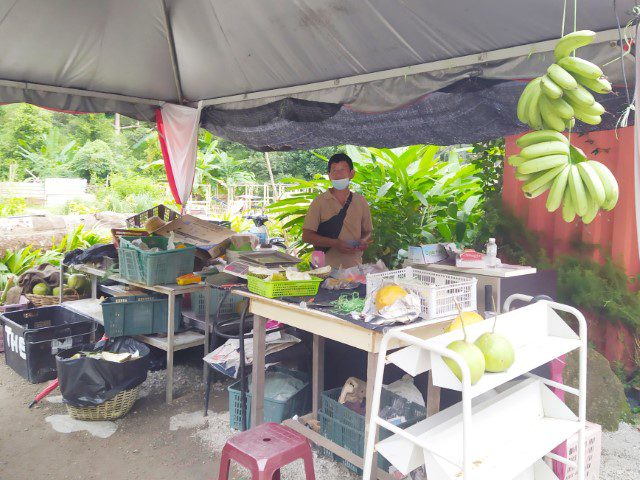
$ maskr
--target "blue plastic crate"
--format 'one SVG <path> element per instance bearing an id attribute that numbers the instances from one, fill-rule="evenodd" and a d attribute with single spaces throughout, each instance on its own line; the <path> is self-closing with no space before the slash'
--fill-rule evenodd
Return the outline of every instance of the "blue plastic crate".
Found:
<path id="1" fill-rule="evenodd" d="M 136 296 L 124 296 L 107 298 L 102 304 L 102 308 L 105 332 L 110 338 L 122 336 L 151 334 L 158 333 L 167 333 L 168 307 L 168 300 L 165 296 L 147 295 L 138 295 Z M 180 328 L 181 320 L 181 300 L 179 296 L 175 301 L 174 320 L 174 332 Z"/>
<path id="2" fill-rule="evenodd" d="M 151 248 L 158 247 L 165 250 L 168 243 L 168 238 L 157 236 L 147 237 L 121 237 L 118 250 L 119 262 L 119 273 L 123 278 L 150 286 L 176 283 L 177 277 L 193 272 L 194 268 L 196 246 L 186 245 L 182 248 L 153 252 L 141 250 L 132 243 L 133 240 L 141 240 Z"/>
<path id="3" fill-rule="evenodd" d="M 364 445 L 365 417 L 338 402 L 342 388 L 338 388 L 322 392 L 322 407 L 318 414 L 322 435 L 357 455 L 363 458 L 364 452 Z M 426 417 L 426 407 L 407 401 L 404 412 L 405 421 L 398 426 L 405 429 Z M 380 409 L 393 404 L 394 400 L 402 397 L 383 388 L 381 392 Z M 362 470 L 351 463 L 323 448 L 323 453 L 342 463 L 349 469 L 357 474 L 362 476 Z M 379 454 L 378 459 L 378 467 L 387 472 L 391 464 Z M 390 431 L 380 427 L 378 436 L 381 441 L 391 435 Z"/>
<path id="4" fill-rule="evenodd" d="M 221 316 L 239 315 L 239 305 L 244 301 L 243 297 L 236 294 L 219 289 L 211 288 L 210 297 L 210 313 L 215 316 L 217 313 Z M 198 315 L 204 315 L 206 306 L 206 293 L 202 291 L 191 292 L 191 309 Z M 224 298 L 221 305 L 219 302 Z"/>
<path id="5" fill-rule="evenodd" d="M 277 366 L 273 366 L 269 371 L 275 371 L 289 375 L 305 382 L 301 389 L 288 399 L 284 401 L 269 399 L 265 397 L 264 402 L 264 421 L 279 423 L 296 415 L 300 415 L 308 413 L 311 409 L 311 387 L 306 373 L 296 371 Z M 238 381 L 228 387 L 229 397 L 229 404 L 230 424 L 231 428 L 238 430 L 242 430 L 241 421 L 241 390 L 240 381 Z M 249 419 L 251 414 L 251 400 L 252 396 L 251 392 L 247 392 L 246 418 Z M 247 385 L 251 384 L 249 376 Z"/>

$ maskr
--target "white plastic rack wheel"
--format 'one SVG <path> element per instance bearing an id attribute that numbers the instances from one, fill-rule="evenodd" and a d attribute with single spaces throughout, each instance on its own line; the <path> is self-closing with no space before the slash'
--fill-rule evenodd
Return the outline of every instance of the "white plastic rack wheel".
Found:
<path id="1" fill-rule="evenodd" d="M 410 329 L 390 330 L 382 340 L 372 402 L 372 412 L 365 449 L 364 479 L 369 480 L 374 450 L 382 455 L 404 475 L 424 464 L 430 480 L 544 480 L 557 479 L 550 468 L 542 461 L 543 456 L 559 461 L 578 469 L 578 480 L 584 480 L 584 434 L 586 415 L 586 379 L 587 327 L 583 315 L 575 308 L 549 301 L 541 301 L 498 316 L 496 331 L 508 338 L 514 345 L 516 360 L 506 373 L 487 373 L 474 385 L 470 385 L 470 371 L 463 358 L 445 347 L 452 341 L 461 338 L 462 331 L 451 332 L 426 340 L 412 336 Z M 386 362 L 394 363 L 412 375 L 431 370 L 434 385 L 461 391 L 463 401 L 404 430 L 379 417 L 380 395 Z M 528 373 L 533 369 L 579 347 L 579 388 L 575 389 Z M 579 436 L 577 462 L 573 462 L 548 452 L 577 432 Z M 548 388 L 554 387 L 578 396 L 578 417 Z M 471 341 L 494 327 L 492 319 L 466 327 Z M 556 311 L 571 313 L 579 322 L 579 335 L 575 334 Z M 462 381 L 456 379 L 441 357 L 448 357 L 458 364 L 462 372 Z M 375 444 L 378 426 L 389 430 L 394 434 Z M 408 346 L 387 356 L 388 344 L 402 342 Z M 513 300 L 531 301 L 531 297 L 517 294 L 508 298 L 505 305 L 507 311 Z M 525 380 L 513 380 L 523 375 L 527 376 Z"/>

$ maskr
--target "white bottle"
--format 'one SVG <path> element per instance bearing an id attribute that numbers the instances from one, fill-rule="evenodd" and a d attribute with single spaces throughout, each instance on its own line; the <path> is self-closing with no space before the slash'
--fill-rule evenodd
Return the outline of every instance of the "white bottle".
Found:
<path id="1" fill-rule="evenodd" d="M 494 238 L 490 238 L 488 244 L 487 242 L 485 261 L 489 267 L 496 267 L 497 263 L 497 245 Z"/>

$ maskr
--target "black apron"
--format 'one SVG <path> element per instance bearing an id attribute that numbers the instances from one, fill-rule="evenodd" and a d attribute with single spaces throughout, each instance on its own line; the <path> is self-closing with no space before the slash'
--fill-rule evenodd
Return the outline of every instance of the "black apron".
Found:
<path id="1" fill-rule="evenodd" d="M 353 193 L 350 194 L 342 208 L 337 214 L 325 221 L 320 223 L 316 233 L 324 237 L 333 239 L 337 239 L 339 236 L 343 227 L 344 221 L 346 217 L 347 211 L 351 203 L 353 197 Z M 326 253 L 331 247 L 315 247 L 315 249 Z"/>

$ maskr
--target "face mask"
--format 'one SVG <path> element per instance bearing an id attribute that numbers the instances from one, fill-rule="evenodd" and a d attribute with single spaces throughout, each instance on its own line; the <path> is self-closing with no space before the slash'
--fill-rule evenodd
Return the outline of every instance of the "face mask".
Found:
<path id="1" fill-rule="evenodd" d="M 331 180 L 333 188 L 337 189 L 338 190 L 342 190 L 346 189 L 349 185 L 350 183 L 350 179 L 348 178 L 343 178 L 345 179 Z"/>

